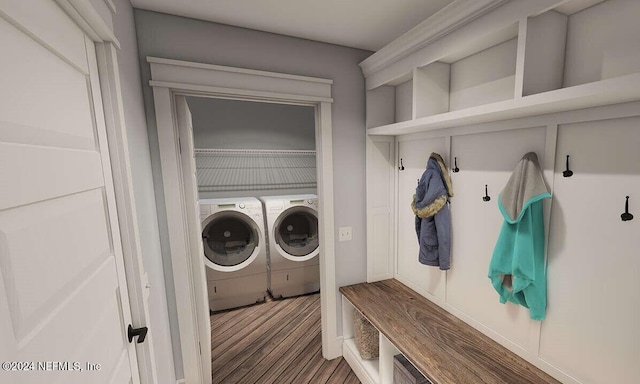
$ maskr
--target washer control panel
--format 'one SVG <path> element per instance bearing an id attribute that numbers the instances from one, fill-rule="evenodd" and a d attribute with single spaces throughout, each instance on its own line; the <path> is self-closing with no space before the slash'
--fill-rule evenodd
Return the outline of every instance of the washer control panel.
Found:
<path id="1" fill-rule="evenodd" d="M 211 213 L 210 205 L 208 204 L 201 204 L 199 207 L 200 212 L 200 216 L 201 220 L 203 220 L 207 218 Z"/>

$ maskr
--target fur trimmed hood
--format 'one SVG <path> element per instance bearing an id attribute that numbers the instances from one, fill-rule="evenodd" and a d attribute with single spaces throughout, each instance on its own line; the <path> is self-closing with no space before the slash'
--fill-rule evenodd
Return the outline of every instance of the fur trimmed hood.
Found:
<path id="1" fill-rule="evenodd" d="M 414 193 L 413 198 L 411 203 L 411 207 L 414 215 L 421 218 L 425 218 L 433 216 L 441 210 L 445 205 L 447 201 L 446 196 L 442 196 L 436 199 L 430 204 L 420 209 L 416 208 L 415 201 L 416 196 Z"/>
<path id="2" fill-rule="evenodd" d="M 454 194 L 449 173 L 447 168 L 443 159 L 439 154 L 434 152 L 430 155 L 430 159 L 435 159 L 439 167 L 441 176 L 445 184 L 449 197 L 453 197 Z"/>
<path id="3" fill-rule="evenodd" d="M 453 191 L 448 171 L 441 156 L 436 153 L 432 153 L 427 163 L 427 167 L 420 180 L 416 189 L 416 193 L 413 197 L 411 205 L 412 211 L 417 217 L 424 218 L 433 216 L 443 208 L 450 197 L 453 197 Z"/>

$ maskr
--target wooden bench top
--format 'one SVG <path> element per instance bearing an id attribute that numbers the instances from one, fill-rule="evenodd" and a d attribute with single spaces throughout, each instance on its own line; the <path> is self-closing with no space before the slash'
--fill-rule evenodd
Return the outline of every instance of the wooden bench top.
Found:
<path id="1" fill-rule="evenodd" d="M 444 384 L 501 383 L 507 384 L 528 383 L 536 384 L 549 383 L 561 383 L 440 307 L 394 279 L 371 283 L 363 283 L 339 288 L 340 292 L 381 332 L 399 349 L 402 354 L 434 384 Z"/>

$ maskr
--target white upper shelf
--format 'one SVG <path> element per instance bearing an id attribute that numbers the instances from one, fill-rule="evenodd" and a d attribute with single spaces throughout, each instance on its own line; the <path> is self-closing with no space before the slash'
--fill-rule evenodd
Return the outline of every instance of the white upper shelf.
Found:
<path id="1" fill-rule="evenodd" d="M 624 76 L 546 92 L 469 108 L 371 128 L 366 131 L 371 135 L 398 135 L 435 130 L 445 128 L 496 121 L 586 108 L 640 100 L 640 73 Z"/>
<path id="2" fill-rule="evenodd" d="M 640 100 L 640 50 L 636 41 L 640 30 L 636 15 L 640 14 L 640 0 L 512 0 L 435 40 L 424 36 L 428 43 L 409 55 L 389 59 L 379 68 L 372 64 L 383 56 L 376 54 L 361 64 L 366 77 L 367 93 L 367 133 L 371 135 L 399 135 L 609 105 Z M 368 73 L 369 65 L 378 69 Z"/>

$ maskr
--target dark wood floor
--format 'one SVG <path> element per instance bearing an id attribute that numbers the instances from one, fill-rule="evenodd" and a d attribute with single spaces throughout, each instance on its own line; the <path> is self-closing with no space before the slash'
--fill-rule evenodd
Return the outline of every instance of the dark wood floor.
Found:
<path id="1" fill-rule="evenodd" d="M 321 353 L 320 294 L 314 294 L 276 301 L 269 299 L 265 303 L 211 315 L 213 384 L 232 383 L 266 383 L 283 384 L 287 383 L 340 384 L 361 383 L 342 357 L 329 361 L 325 360 Z"/>

